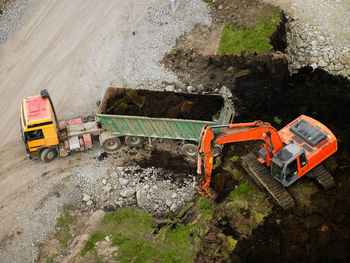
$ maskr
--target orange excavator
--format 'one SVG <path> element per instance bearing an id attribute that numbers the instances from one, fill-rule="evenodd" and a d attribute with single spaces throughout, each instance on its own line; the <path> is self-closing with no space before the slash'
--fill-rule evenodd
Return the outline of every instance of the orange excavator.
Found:
<path id="1" fill-rule="evenodd" d="M 337 142 L 336 138 L 333 134 L 326 126 L 314 119 L 304 115 L 302 115 L 278 131 L 268 123 L 260 121 L 248 123 L 241 123 L 217 126 L 204 126 L 200 135 L 198 150 L 198 166 L 199 182 L 198 189 L 201 194 L 213 198 L 214 193 L 210 186 L 213 163 L 214 151 L 215 146 L 228 143 L 255 140 L 263 140 L 264 146 L 258 153 L 258 159 L 252 152 L 242 157 L 242 165 L 245 170 L 257 184 L 266 188 L 272 196 L 282 208 L 289 209 L 295 205 L 294 200 L 285 188 L 289 186 L 306 174 L 314 178 L 326 189 L 332 188 L 335 184 L 334 179 L 321 163 L 337 150 Z"/>

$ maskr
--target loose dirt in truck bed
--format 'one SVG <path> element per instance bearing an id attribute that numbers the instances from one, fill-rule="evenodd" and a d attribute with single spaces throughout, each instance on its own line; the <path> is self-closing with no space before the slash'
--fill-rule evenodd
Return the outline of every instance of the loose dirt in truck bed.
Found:
<path id="1" fill-rule="evenodd" d="M 103 113 L 119 115 L 140 116 L 162 118 L 173 118 L 199 120 L 212 121 L 214 116 L 216 115 L 223 105 L 223 99 L 218 96 L 214 96 L 166 92 L 158 92 L 152 91 L 127 89 L 127 90 L 119 91 L 107 101 L 106 112 Z"/>

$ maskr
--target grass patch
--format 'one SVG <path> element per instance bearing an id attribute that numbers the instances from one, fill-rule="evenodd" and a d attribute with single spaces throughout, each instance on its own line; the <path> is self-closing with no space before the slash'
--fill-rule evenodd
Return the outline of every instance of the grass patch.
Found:
<path id="1" fill-rule="evenodd" d="M 203 197 L 201 197 L 198 201 L 198 203 L 197 204 L 201 214 L 201 220 L 211 220 L 213 216 L 213 211 L 210 204 L 208 202 L 207 198 Z"/>
<path id="2" fill-rule="evenodd" d="M 228 254 L 232 254 L 232 253 L 234 250 L 238 241 L 236 240 L 231 236 L 227 236 L 227 240 L 229 244 L 228 253 Z"/>
<path id="3" fill-rule="evenodd" d="M 118 211 L 106 213 L 97 231 L 92 234 L 82 250 L 81 255 L 83 256 L 90 252 L 94 253 L 97 258 L 95 246 L 96 242 L 103 240 L 108 235 L 112 237 L 112 246 L 118 246 L 118 254 L 111 257 L 120 262 L 193 262 L 194 258 L 194 248 L 191 242 L 190 236 L 199 229 L 199 224 L 193 224 L 183 225 L 170 222 L 161 228 L 157 235 L 153 234 L 157 227 L 157 225 L 149 212 L 142 211 L 132 207 L 118 209 Z"/>
<path id="4" fill-rule="evenodd" d="M 232 156 L 229 160 L 233 162 L 237 162 L 239 160 L 239 156 Z"/>
<path id="5" fill-rule="evenodd" d="M 215 162 L 212 168 L 212 170 L 214 170 L 222 165 L 222 162 L 220 157 L 216 157 L 215 160 Z"/>
<path id="6" fill-rule="evenodd" d="M 76 222 L 76 217 L 69 214 L 69 210 L 68 207 L 64 207 L 63 213 L 62 214 L 58 219 L 56 225 L 56 229 L 55 236 L 63 248 L 67 248 L 68 244 L 68 242 L 71 238 L 72 236 L 70 232 L 70 224 L 72 224 Z"/>
<path id="7" fill-rule="evenodd" d="M 276 12 L 275 16 L 269 19 L 265 17 L 261 17 L 259 22 L 254 26 L 251 27 L 237 26 L 231 23 L 227 23 L 222 30 L 220 44 L 219 42 L 218 54 L 234 54 L 239 55 L 242 51 L 251 52 L 256 52 L 258 53 L 272 48 L 270 41 L 270 37 L 276 29 L 276 27 L 280 22 L 279 12 Z"/>
<path id="8" fill-rule="evenodd" d="M 248 183 L 244 182 L 242 182 L 231 192 L 227 198 L 229 200 L 243 199 L 247 199 L 250 196 L 256 193 L 256 191 L 249 186 Z"/>
<path id="9" fill-rule="evenodd" d="M 274 122 L 278 124 L 281 124 L 282 120 L 282 118 L 281 120 L 278 116 L 274 116 Z"/>
<path id="10" fill-rule="evenodd" d="M 194 204 L 193 202 L 188 202 L 185 207 L 181 209 L 182 210 L 178 213 L 177 217 L 179 218 L 182 218 L 184 215 Z"/>

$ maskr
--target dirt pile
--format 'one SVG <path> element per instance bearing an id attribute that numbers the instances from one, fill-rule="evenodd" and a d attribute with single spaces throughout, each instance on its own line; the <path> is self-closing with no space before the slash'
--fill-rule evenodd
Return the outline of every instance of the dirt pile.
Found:
<path id="1" fill-rule="evenodd" d="M 214 96 L 194 94 L 190 94 L 166 92 L 160 92 L 143 90 L 127 89 L 117 90 L 107 101 L 106 111 L 102 113 L 118 115 L 141 116 L 161 118 L 174 118 L 199 120 L 212 121 L 214 116 L 216 115 L 223 105 L 223 99 L 219 96 Z"/>

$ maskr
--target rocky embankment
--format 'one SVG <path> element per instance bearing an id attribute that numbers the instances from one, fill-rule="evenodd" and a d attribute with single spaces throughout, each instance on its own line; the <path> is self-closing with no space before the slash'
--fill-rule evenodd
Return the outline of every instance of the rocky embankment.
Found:
<path id="1" fill-rule="evenodd" d="M 313 69 L 320 68 L 332 74 L 339 75 L 350 78 L 350 43 L 339 44 L 331 37 L 326 35 L 319 31 L 314 27 L 306 23 L 302 23 L 298 20 L 293 20 L 289 18 L 290 22 L 286 25 L 287 31 L 287 38 L 288 46 L 286 50 L 288 55 L 290 72 L 294 73 L 302 67 L 311 66 Z"/>
<path id="2" fill-rule="evenodd" d="M 300 0 L 259 0 L 265 2 L 280 6 L 286 15 L 288 21 L 286 25 L 288 48 L 287 46 L 286 52 L 288 56 L 289 69 L 292 73 L 296 73 L 301 67 L 310 66 L 314 69 L 319 68 L 333 74 L 345 77 L 350 78 L 350 30 L 349 32 L 350 22 L 349 16 L 350 10 L 350 2 L 347 0 L 310 0 L 306 1 Z"/>

